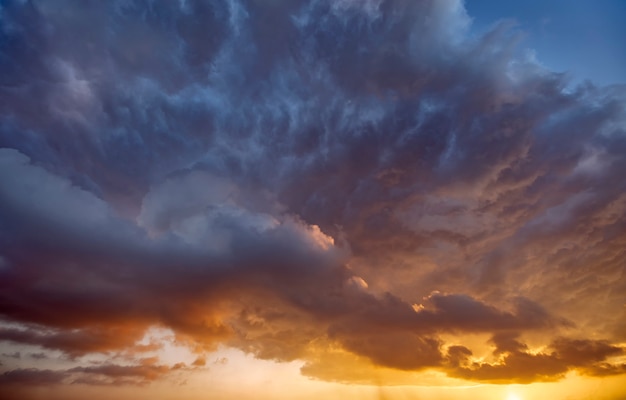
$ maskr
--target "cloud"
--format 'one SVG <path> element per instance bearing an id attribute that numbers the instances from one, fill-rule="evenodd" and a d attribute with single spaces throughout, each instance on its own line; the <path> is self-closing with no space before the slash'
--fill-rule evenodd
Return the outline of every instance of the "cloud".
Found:
<path id="1" fill-rule="evenodd" d="M 43 360 L 48 358 L 48 357 L 45 353 L 41 352 L 43 353 L 33 353 L 29 354 L 29 358 L 30 357 L 37 360 Z"/>
<path id="2" fill-rule="evenodd" d="M 150 327 L 168 328 L 198 355 L 195 366 L 205 365 L 204 352 L 221 344 L 236 347 L 261 358 L 281 361 L 304 360 L 303 373 L 329 380 L 365 382 L 367 377 L 327 368 L 334 360 L 384 369 L 387 378 L 399 371 L 435 369 L 463 379 L 504 383 L 558 379 L 571 370 L 596 376 L 625 372 L 617 357 L 623 342 L 623 258 L 626 245 L 624 87 L 571 86 L 564 77 L 516 54 L 521 32 L 505 21 L 477 38 L 467 34 L 470 21 L 461 1 L 344 0 L 278 1 L 157 2 L 148 6 L 131 1 L 50 4 L 9 2 L 0 10 L 0 304 L 0 340 L 60 351 L 75 359 L 87 354 L 144 353 L 152 349 L 138 343 Z M 136 384 L 168 375 L 173 368 L 155 364 L 84 366 L 62 371 L 9 367 L 2 379 L 8 382 Z M 492 336 L 493 360 L 477 362 L 461 338 L 471 333 Z M 545 350 L 534 351 L 526 341 L 531 333 L 541 338 Z"/>
<path id="3" fill-rule="evenodd" d="M 242 274 L 265 276 L 270 282 L 276 280 L 305 279 L 308 275 L 320 273 L 344 254 L 317 226 L 310 226 L 293 216 L 254 212 L 236 204 L 217 204 L 216 209 L 210 211 L 204 206 L 196 213 L 183 217 L 181 231 L 170 229 L 167 237 L 151 239 L 148 233 L 118 216 L 101 200 L 62 179 L 28 163 L 26 158 L 12 150 L 2 151 L 5 176 L 20 176 L 22 180 L 3 179 L 4 209 L 13 228 L 13 238 L 31 246 L 29 252 L 22 252 L 20 247 L 5 250 L 20 264 L 7 270 L 3 284 L 4 313 L 17 320 L 47 325 L 53 328 L 75 328 L 68 332 L 39 332 L 35 329 L 20 331 L 13 329 L 3 330 L 4 339 L 37 344 L 70 352 L 100 351 L 133 344 L 149 325 L 162 322 L 174 325 L 195 336 L 222 337 L 229 330 L 219 322 L 194 322 L 198 314 L 212 314 L 209 305 L 204 312 L 197 302 L 209 301 L 215 294 L 204 292 L 214 287 L 236 285 Z M 168 304 L 153 303 L 153 296 L 170 292 L 172 301 Z M 227 236 L 229 242 L 217 248 L 212 231 Z M 64 220 L 67 205 L 76 212 L 75 220 Z M 33 200 L 40 198 L 50 200 L 42 206 Z M 25 193 L 26 187 L 34 188 L 35 192 Z M 16 164 L 18 172 L 10 170 Z M 83 219 L 81 209 L 88 216 Z"/>
<path id="4" fill-rule="evenodd" d="M 115 349 L 131 346 L 143 336 L 143 329 L 125 329 L 121 327 L 108 327 L 108 329 L 85 329 L 68 331 L 64 330 L 51 331 L 48 329 L 10 329 L 5 328 L 0 330 L 0 340 L 26 344 L 37 345 L 47 349 L 61 350 L 70 355 L 75 356 L 95 352 L 104 352 Z"/>
<path id="5" fill-rule="evenodd" d="M 102 385 L 111 384 L 144 384 L 158 379 L 171 370 L 180 368 L 180 366 L 171 368 L 166 366 L 149 364 L 125 366 L 107 364 L 94 367 L 76 367 L 66 371 L 71 374 L 76 373 L 83 376 L 76 379 L 74 383 Z"/>
<path id="6" fill-rule="evenodd" d="M 6 357 L 12 358 L 19 359 L 21 358 L 21 354 L 20 352 L 16 352 L 11 354 L 3 353 L 2 355 Z"/>
<path id="7" fill-rule="evenodd" d="M 96 366 L 76 367 L 64 370 L 52 370 L 31 368 L 27 369 L 17 369 L 5 372 L 0 377 L 0 385 L 55 385 L 67 383 L 103 386 L 104 385 L 143 385 L 163 377 L 170 372 L 186 368 L 183 364 L 168 366 L 156 364 L 153 359 L 143 359 L 132 365 L 121 365 L 105 363 Z"/>
<path id="8" fill-rule="evenodd" d="M 552 381 L 560 379 L 570 370 L 575 370 L 584 374 L 603 376 L 620 374 L 624 372 L 624 365 L 609 363 L 605 361 L 611 356 L 623 354 L 624 349 L 620 347 L 611 345 L 605 341 L 558 338 L 549 346 L 549 352 L 531 352 L 526 345 L 517 340 L 518 333 L 496 334 L 491 340 L 494 345 L 494 355 L 500 356 L 498 363 L 489 363 L 469 361 L 472 353 L 469 349 L 459 346 L 450 348 L 448 358 L 453 368 L 451 375 L 475 380 L 499 383 L 508 382 L 527 383 L 537 381 Z"/>
<path id="9" fill-rule="evenodd" d="M 65 377 L 65 373 L 51 370 L 25 369 L 18 369 L 5 372 L 0 376 L 0 384 L 15 384 L 38 385 L 48 385 L 61 383 Z"/>

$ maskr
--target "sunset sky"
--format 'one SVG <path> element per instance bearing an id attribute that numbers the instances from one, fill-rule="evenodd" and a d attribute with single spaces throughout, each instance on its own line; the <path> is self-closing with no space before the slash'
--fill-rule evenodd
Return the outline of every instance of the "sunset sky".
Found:
<path id="1" fill-rule="evenodd" d="M 624 1 L 378 0 L 46 1 L 0 0 L 0 400 L 198 400 L 265 399 L 626 400 L 626 37 Z"/>

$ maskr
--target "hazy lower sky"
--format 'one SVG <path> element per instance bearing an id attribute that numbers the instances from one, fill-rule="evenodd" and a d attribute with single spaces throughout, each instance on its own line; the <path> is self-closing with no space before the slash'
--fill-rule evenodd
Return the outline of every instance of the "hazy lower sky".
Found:
<path id="1" fill-rule="evenodd" d="M 60 1 L 0 1 L 0 398 L 16 400 L 153 399 L 403 399 L 570 400 L 626 398 L 626 92 L 623 15 L 626 5 L 621 1 L 301 0 Z"/>

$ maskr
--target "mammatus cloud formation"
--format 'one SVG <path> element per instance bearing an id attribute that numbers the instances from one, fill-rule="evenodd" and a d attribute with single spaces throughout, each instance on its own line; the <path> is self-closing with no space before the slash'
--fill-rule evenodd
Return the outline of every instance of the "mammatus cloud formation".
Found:
<path id="1" fill-rule="evenodd" d="M 624 374 L 626 230 L 626 88 L 585 85 L 572 88 L 564 76 L 546 70 L 518 50 L 520 33 L 506 21 L 478 38 L 467 33 L 471 21 L 460 0 L 186 1 L 151 2 L 7 1 L 0 9 L 0 341 L 58 352 L 70 360 L 86 356 L 105 357 L 94 363 L 62 369 L 18 368 L 4 355 L 0 385 L 141 384 L 205 365 L 202 355 L 222 345 L 242 349 L 258 358 L 279 361 L 304 360 L 303 374 L 327 380 L 353 382 L 368 380 L 352 370 L 335 368 L 337 362 L 402 371 L 434 370 L 471 381 L 505 383 L 559 380 L 571 371 L 590 376 Z M 144 354 L 161 346 L 142 342 L 147 329 L 163 328 L 199 356 L 197 363 L 169 365 Z M 465 342 L 468 336 L 483 338 L 478 348 Z M 124 352 L 126 360 L 108 357 Z"/>

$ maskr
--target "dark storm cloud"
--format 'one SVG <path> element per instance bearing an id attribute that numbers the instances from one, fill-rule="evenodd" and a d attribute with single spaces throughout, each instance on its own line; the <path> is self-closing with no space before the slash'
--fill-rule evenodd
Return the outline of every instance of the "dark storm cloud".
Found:
<path id="1" fill-rule="evenodd" d="M 0 328 L 0 340 L 61 350 L 72 356 L 133 348 L 149 326 L 165 326 L 199 352 L 226 343 L 270 360 L 308 359 L 313 343 L 335 344 L 378 365 L 407 370 L 434 367 L 463 378 L 504 382 L 556 379 L 572 368 L 594 376 L 624 371 L 610 360 L 624 336 L 621 326 L 626 220 L 624 87 L 598 88 L 590 84 L 571 89 L 562 76 L 549 72 L 517 53 L 520 36 L 512 25 L 504 22 L 480 38 L 465 35 L 470 20 L 459 1 L 348 0 L 278 1 L 100 2 L 5 2 L 0 9 L 0 268 L 0 313 L 6 321 L 22 325 Z M 530 353 L 514 332 L 556 330 L 555 336 L 573 327 L 606 331 L 608 342 L 555 340 L 552 353 Z M 472 364 L 470 348 L 446 345 L 440 334 L 489 333 L 505 364 Z M 31 377 L 54 381 L 55 373 L 13 370 L 2 379 L 17 381 Z M 119 369 L 70 371 L 109 376 Z M 613 316 L 596 312 L 598 308 L 615 311 Z"/>
<path id="2" fill-rule="evenodd" d="M 276 304 L 266 300 L 263 309 L 256 304 L 244 307 L 242 312 L 233 323 L 236 335 L 229 343 L 266 359 L 291 360 L 305 357 L 311 342 L 321 340 L 339 344 L 346 349 L 379 365 L 405 370 L 418 369 L 443 365 L 442 342 L 437 338 L 440 333 L 495 332 L 505 332 L 515 329 L 531 330 L 557 328 L 566 323 L 548 314 L 537 305 L 520 298 L 513 307 L 514 312 L 505 312 L 464 295 L 452 295 L 436 294 L 429 296 L 429 307 L 416 310 L 412 305 L 388 293 L 377 297 L 349 283 L 342 287 L 332 287 L 327 284 L 315 283 L 312 288 L 308 285 L 299 285 L 297 293 L 290 293 L 287 300 L 290 305 Z"/>

